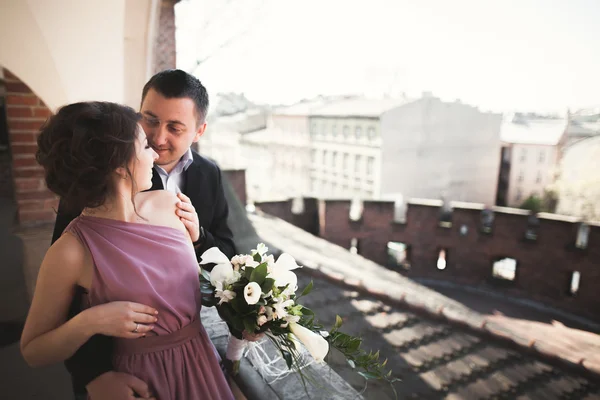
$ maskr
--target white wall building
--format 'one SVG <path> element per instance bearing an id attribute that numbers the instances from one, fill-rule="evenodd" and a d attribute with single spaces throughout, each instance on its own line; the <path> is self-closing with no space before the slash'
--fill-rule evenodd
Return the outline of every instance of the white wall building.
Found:
<path id="1" fill-rule="evenodd" d="M 449 200 L 481 202 L 490 205 L 494 204 L 501 152 L 500 137 L 501 116 L 497 114 L 483 113 L 473 107 L 458 102 L 447 103 L 425 93 L 421 99 L 410 101 L 403 99 L 384 99 L 374 100 L 355 98 L 336 101 L 313 111 L 310 119 L 312 143 L 311 194 L 318 196 L 331 197 L 392 198 L 401 195 L 405 200 L 412 197 L 437 198 L 444 196 Z"/>
<path id="2" fill-rule="evenodd" d="M 511 116 L 502 123 L 501 137 L 510 168 L 506 197 L 505 201 L 507 206 L 518 207 L 530 196 L 543 197 L 545 191 L 554 183 L 560 158 L 560 150 L 565 138 L 566 121 L 562 119 L 531 119 L 518 116 Z"/>
<path id="3" fill-rule="evenodd" d="M 566 215 L 575 216 L 590 221 L 600 221 L 600 135 L 580 141 L 566 148 L 560 163 L 559 176 L 556 186 L 558 197 L 557 213 Z"/>

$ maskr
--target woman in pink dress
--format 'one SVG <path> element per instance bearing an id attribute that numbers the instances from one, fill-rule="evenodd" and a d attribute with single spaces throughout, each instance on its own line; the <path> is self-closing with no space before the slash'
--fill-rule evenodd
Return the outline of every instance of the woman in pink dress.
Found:
<path id="1" fill-rule="evenodd" d="M 100 334 L 118 337 L 113 356 L 114 370 L 137 376 L 148 384 L 157 400 L 194 399 L 233 399 L 232 394 L 213 347 L 199 319 L 200 297 L 197 263 L 191 240 L 185 227 L 175 213 L 178 197 L 166 191 L 143 192 L 151 187 L 153 162 L 158 156 L 148 144 L 134 109 L 113 103 L 89 102 L 65 106 L 45 124 L 39 136 L 37 159 L 44 168 L 47 186 L 75 209 L 84 209 L 48 251 L 41 266 L 32 303 L 21 340 L 21 350 L 26 361 L 34 367 L 66 360 L 93 335 Z M 68 309 L 77 284 L 88 291 L 89 308 L 67 321 Z"/>

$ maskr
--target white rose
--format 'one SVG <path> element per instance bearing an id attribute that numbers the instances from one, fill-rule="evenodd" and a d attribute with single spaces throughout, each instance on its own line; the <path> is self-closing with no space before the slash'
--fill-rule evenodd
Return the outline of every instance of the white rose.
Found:
<path id="1" fill-rule="evenodd" d="M 261 287 L 255 282 L 249 282 L 244 289 L 244 296 L 247 303 L 247 304 L 252 305 L 256 304 L 259 300 L 261 295 Z"/>
<path id="2" fill-rule="evenodd" d="M 265 315 L 261 315 L 257 318 L 257 322 L 258 326 L 262 326 L 263 325 L 268 321 L 266 316 Z"/>

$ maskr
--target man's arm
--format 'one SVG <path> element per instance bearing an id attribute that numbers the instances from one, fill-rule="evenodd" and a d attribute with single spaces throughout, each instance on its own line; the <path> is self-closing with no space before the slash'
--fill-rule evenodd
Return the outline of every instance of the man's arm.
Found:
<path id="1" fill-rule="evenodd" d="M 86 385 L 99 376 L 113 369 L 111 360 L 112 348 L 112 340 L 109 336 L 95 335 L 79 348 L 75 354 L 64 362 L 65 365 L 72 377 L 74 389 L 76 393 L 84 393 Z M 59 204 L 57 216 L 53 233 L 52 244 L 61 236 L 64 230 L 80 213 L 67 210 L 62 201 Z M 82 299 L 84 292 L 83 288 L 77 287 L 75 294 L 69 308 L 69 318 L 73 317 L 82 311 Z"/>
<path id="2" fill-rule="evenodd" d="M 233 239 L 233 234 L 227 223 L 229 210 L 223 187 L 221 170 L 217 167 L 217 174 L 214 213 L 210 227 L 203 227 L 204 231 L 204 239 L 201 234 L 200 240 L 194 243 L 195 252 L 198 260 L 200 260 L 203 253 L 211 247 L 217 247 L 226 255 L 230 258 L 234 256 L 236 251 Z"/>

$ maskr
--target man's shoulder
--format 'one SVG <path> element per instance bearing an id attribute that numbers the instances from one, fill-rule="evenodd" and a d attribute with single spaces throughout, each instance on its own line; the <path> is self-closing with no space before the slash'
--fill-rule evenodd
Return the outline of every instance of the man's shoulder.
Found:
<path id="1" fill-rule="evenodd" d="M 204 172 L 212 174 L 218 174 L 220 171 L 220 169 L 215 161 L 199 154 L 199 153 L 192 149 L 193 163 L 195 165 L 201 169 Z"/>

